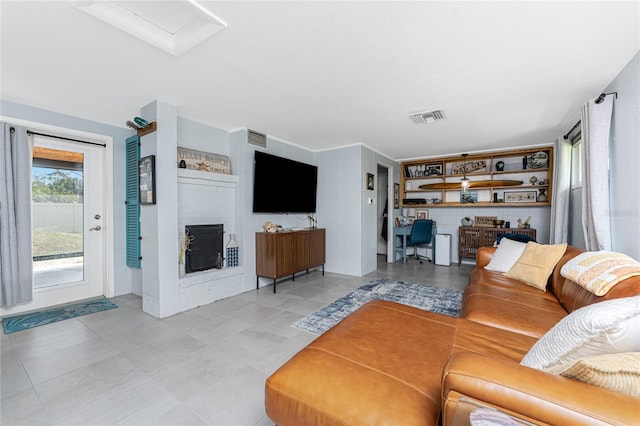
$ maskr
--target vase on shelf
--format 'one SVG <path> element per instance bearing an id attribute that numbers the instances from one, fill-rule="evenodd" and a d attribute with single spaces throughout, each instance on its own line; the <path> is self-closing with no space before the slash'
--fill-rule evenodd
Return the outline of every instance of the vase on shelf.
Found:
<path id="1" fill-rule="evenodd" d="M 237 243 L 235 239 L 235 234 L 231 233 L 230 236 L 229 241 L 226 247 L 226 253 L 227 267 L 235 267 L 239 266 L 239 248 Z"/>
<path id="2" fill-rule="evenodd" d="M 548 197 L 546 194 L 546 188 L 539 188 L 539 193 L 537 197 L 537 201 L 540 202 L 548 202 Z"/>

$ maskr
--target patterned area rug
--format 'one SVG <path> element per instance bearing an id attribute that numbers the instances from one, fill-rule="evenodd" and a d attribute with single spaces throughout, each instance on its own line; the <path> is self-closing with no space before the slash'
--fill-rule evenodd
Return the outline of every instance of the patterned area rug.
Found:
<path id="1" fill-rule="evenodd" d="M 292 324 L 293 327 L 318 335 L 322 334 L 367 302 L 373 300 L 383 300 L 396 302 L 425 310 L 457 317 L 459 314 L 462 301 L 462 292 L 457 290 L 435 287 L 429 285 L 385 279 L 376 279 L 330 304 L 318 311 Z"/>
<path id="2" fill-rule="evenodd" d="M 3 319 L 3 327 L 6 335 L 12 333 L 76 317 L 90 314 L 106 310 L 117 308 L 118 306 L 106 299 L 102 298 L 81 303 L 63 306 L 46 310 L 8 317 Z"/>

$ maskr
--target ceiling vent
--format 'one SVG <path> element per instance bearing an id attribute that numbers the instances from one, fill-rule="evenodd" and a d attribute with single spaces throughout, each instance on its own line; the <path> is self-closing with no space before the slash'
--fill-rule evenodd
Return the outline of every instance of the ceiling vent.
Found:
<path id="1" fill-rule="evenodd" d="M 266 148 L 266 135 L 252 130 L 248 130 L 248 142 L 251 144 Z"/>
<path id="2" fill-rule="evenodd" d="M 414 123 L 419 124 L 426 124 L 445 119 L 447 119 L 443 110 L 436 110 L 434 111 L 427 111 L 410 114 L 409 116 Z"/>

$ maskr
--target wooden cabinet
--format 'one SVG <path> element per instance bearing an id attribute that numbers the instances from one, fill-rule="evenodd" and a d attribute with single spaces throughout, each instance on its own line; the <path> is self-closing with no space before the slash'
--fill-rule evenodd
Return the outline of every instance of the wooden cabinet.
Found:
<path id="1" fill-rule="evenodd" d="M 444 207 L 457 206 L 470 207 L 494 205 L 501 202 L 506 207 L 551 205 L 552 194 L 553 146 L 539 148 L 505 151 L 474 155 L 436 158 L 409 161 L 401 163 L 401 203 L 403 207 Z M 461 191 L 460 181 L 465 175 L 470 181 L 470 186 L 467 192 Z"/>
<path id="2" fill-rule="evenodd" d="M 315 267 L 321 266 L 324 275 L 324 264 L 326 260 L 325 251 L 325 229 L 305 229 L 304 230 L 273 233 L 256 232 L 256 264 L 257 286 L 259 277 L 272 278 L 274 283 L 274 294 L 276 290 L 276 279 L 290 275 L 295 281 L 295 273 Z"/>
<path id="3" fill-rule="evenodd" d="M 478 248 L 485 246 L 493 246 L 498 233 L 509 234 L 516 234 L 527 235 L 536 239 L 536 229 L 502 228 L 474 227 L 461 226 L 459 229 L 458 250 L 459 264 L 460 265 L 462 258 L 476 258 Z"/>

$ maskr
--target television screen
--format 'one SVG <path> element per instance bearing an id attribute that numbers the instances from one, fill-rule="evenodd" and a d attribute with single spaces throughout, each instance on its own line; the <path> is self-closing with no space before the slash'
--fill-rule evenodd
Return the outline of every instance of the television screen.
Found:
<path id="1" fill-rule="evenodd" d="M 254 172 L 253 213 L 316 213 L 317 174 L 317 167 L 315 166 L 257 151 L 255 153 Z"/>

